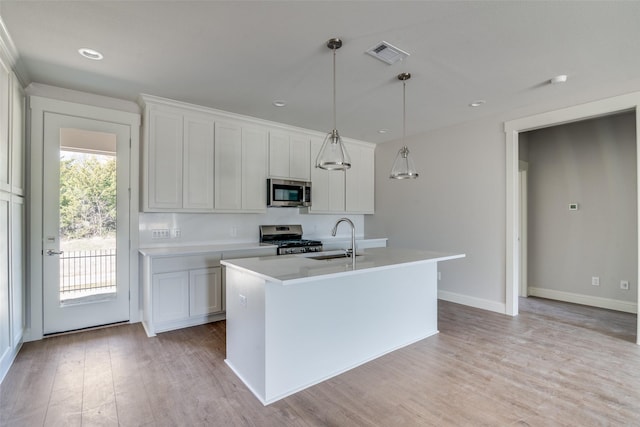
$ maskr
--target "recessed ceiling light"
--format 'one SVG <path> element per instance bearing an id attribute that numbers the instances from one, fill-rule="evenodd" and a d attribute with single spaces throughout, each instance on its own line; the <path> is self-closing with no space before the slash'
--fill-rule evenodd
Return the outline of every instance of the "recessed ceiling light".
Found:
<path id="1" fill-rule="evenodd" d="M 282 107 L 286 106 L 286 101 L 282 100 L 274 100 L 272 104 L 276 107 Z"/>
<path id="2" fill-rule="evenodd" d="M 87 48 L 81 48 L 78 50 L 79 54 L 88 59 L 95 60 L 102 60 L 103 58 L 103 54 L 93 49 Z"/>
<path id="3" fill-rule="evenodd" d="M 478 107 L 486 103 L 486 101 L 484 100 L 477 100 L 472 102 L 468 105 L 471 107 Z"/>
<path id="4" fill-rule="evenodd" d="M 566 75 L 558 75 L 552 78 L 551 78 L 549 82 L 552 84 L 556 84 L 565 83 L 567 80 L 568 76 Z"/>
<path id="5" fill-rule="evenodd" d="M 383 134 L 385 134 L 389 132 L 389 129 L 380 129 L 379 128 L 378 133 Z"/>

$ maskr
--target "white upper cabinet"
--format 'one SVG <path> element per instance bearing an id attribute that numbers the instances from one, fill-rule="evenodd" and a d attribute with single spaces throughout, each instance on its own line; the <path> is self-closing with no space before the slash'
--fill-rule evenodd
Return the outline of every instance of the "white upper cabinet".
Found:
<path id="1" fill-rule="evenodd" d="M 215 167 L 215 190 L 216 198 L 215 207 L 216 211 L 261 212 L 266 211 L 266 164 L 268 132 L 264 129 L 232 122 L 216 122 Z"/>
<path id="2" fill-rule="evenodd" d="M 241 210 L 242 206 L 242 130 L 239 124 L 223 122 L 216 122 L 215 127 L 215 209 L 220 210 Z"/>
<path id="3" fill-rule="evenodd" d="M 318 168 L 313 164 L 322 144 L 322 140 L 313 138 L 311 142 L 311 164 L 312 204 L 308 211 L 310 213 L 343 213 L 374 214 L 374 178 L 375 146 L 371 144 L 345 142 L 346 149 L 351 159 L 352 167 L 344 171 L 329 171 Z"/>
<path id="4" fill-rule="evenodd" d="M 312 213 L 334 213 L 345 212 L 345 172 L 341 171 L 330 171 L 315 167 L 315 160 L 320 150 L 323 140 L 319 138 L 313 138 L 311 142 L 311 155 L 310 162 L 312 189 L 311 194 L 312 204 L 308 211 Z"/>
<path id="5" fill-rule="evenodd" d="M 182 211 L 189 212 L 212 211 L 214 203 L 213 181 L 214 177 L 214 122 L 212 118 L 194 113 L 188 114 L 176 109 L 153 106 L 147 106 L 147 125 L 144 142 L 145 161 L 143 211 Z"/>
<path id="6" fill-rule="evenodd" d="M 11 83 L 12 92 L 11 103 L 11 130 L 10 134 L 11 156 L 11 192 L 20 196 L 25 194 L 25 134 L 25 97 L 24 92 L 14 73 L 12 74 Z"/>
<path id="7" fill-rule="evenodd" d="M 146 211 L 182 209 L 183 165 L 182 153 L 183 149 L 183 114 L 149 108 L 146 116 L 147 131 L 143 143 L 147 169 L 145 176 L 146 180 L 145 186 L 146 194 L 144 198 Z"/>
<path id="8" fill-rule="evenodd" d="M 11 95 L 10 72 L 0 60 L 0 190 L 11 192 L 10 173 L 10 134 L 9 130 L 10 118 L 10 103 Z"/>
<path id="9" fill-rule="evenodd" d="M 293 179 L 308 181 L 310 180 L 310 137 L 302 134 L 282 132 L 280 131 L 271 131 L 269 134 L 269 176 L 278 178 Z"/>
<path id="10" fill-rule="evenodd" d="M 346 211 L 350 213 L 370 214 L 374 214 L 374 183 L 375 179 L 374 168 L 375 156 L 374 158 L 375 146 L 366 145 L 351 143 L 346 143 L 346 148 L 351 158 L 352 166 L 345 172 L 346 176 Z"/>
<path id="11" fill-rule="evenodd" d="M 251 211 L 262 212 L 266 211 L 266 195 L 267 161 L 268 131 L 264 129 L 244 126 L 242 130 L 242 211 Z"/>
<path id="12" fill-rule="evenodd" d="M 312 213 L 373 213 L 373 192 L 374 144 L 356 141 L 347 146 L 354 166 L 347 172 L 329 171 L 315 168 L 314 161 L 322 143 L 322 136 L 311 131 L 306 132 L 260 120 L 147 95 L 142 95 L 145 112 L 142 175 L 143 179 L 142 209 L 146 212 L 186 212 L 257 213 L 266 212 L 266 178 L 294 179 L 312 182 L 312 207 L 306 211 Z"/>
<path id="13" fill-rule="evenodd" d="M 269 134 L 269 176 L 272 177 L 289 178 L 290 169 L 289 134 L 272 131 Z"/>
<path id="14" fill-rule="evenodd" d="M 212 210 L 214 206 L 214 122 L 210 119 L 184 116 L 183 177 L 183 209 L 193 209 Z"/>
<path id="15" fill-rule="evenodd" d="M 290 177 L 296 179 L 308 181 L 310 180 L 310 137 L 304 135 L 292 134 L 290 138 L 290 155 L 289 159 L 290 167 Z"/>

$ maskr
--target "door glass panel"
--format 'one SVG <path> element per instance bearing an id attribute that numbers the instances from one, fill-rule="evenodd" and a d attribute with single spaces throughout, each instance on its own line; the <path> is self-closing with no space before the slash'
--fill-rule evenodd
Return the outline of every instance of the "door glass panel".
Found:
<path id="1" fill-rule="evenodd" d="M 60 301 L 63 305 L 98 300 L 116 298 L 116 227 L 117 223 L 116 188 L 116 134 L 66 128 L 60 128 L 60 215 L 59 224 L 60 246 Z"/>

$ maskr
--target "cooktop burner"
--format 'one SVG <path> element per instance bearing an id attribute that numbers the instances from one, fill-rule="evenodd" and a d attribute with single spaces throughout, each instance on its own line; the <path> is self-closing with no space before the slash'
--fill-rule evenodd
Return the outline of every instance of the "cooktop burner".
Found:
<path id="1" fill-rule="evenodd" d="M 302 225 L 260 225 L 260 242 L 273 244 L 278 246 L 277 255 L 312 252 L 318 252 L 322 251 L 322 241 L 302 239 Z"/>
<path id="2" fill-rule="evenodd" d="M 280 247 L 287 247 L 308 246 L 315 246 L 322 245 L 321 241 L 314 240 L 294 239 L 290 239 L 288 240 L 275 240 L 268 242 L 274 244 Z"/>

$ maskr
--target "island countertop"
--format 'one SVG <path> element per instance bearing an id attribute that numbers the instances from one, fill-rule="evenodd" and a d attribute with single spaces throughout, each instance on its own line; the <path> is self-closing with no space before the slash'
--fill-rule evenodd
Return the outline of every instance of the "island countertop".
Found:
<path id="1" fill-rule="evenodd" d="M 344 258 L 325 260 L 311 259 L 319 253 L 312 253 L 226 260 L 220 261 L 223 265 L 250 273 L 268 281 L 285 285 L 289 285 L 316 280 L 322 276 L 326 278 L 358 274 L 364 270 L 382 270 L 396 267 L 402 265 L 450 260 L 465 257 L 465 254 L 458 254 L 384 247 L 385 248 L 370 248 L 358 253 L 356 260 L 356 269 L 352 268 L 351 258 Z M 343 251 L 330 251 L 322 254 L 339 253 Z"/>

